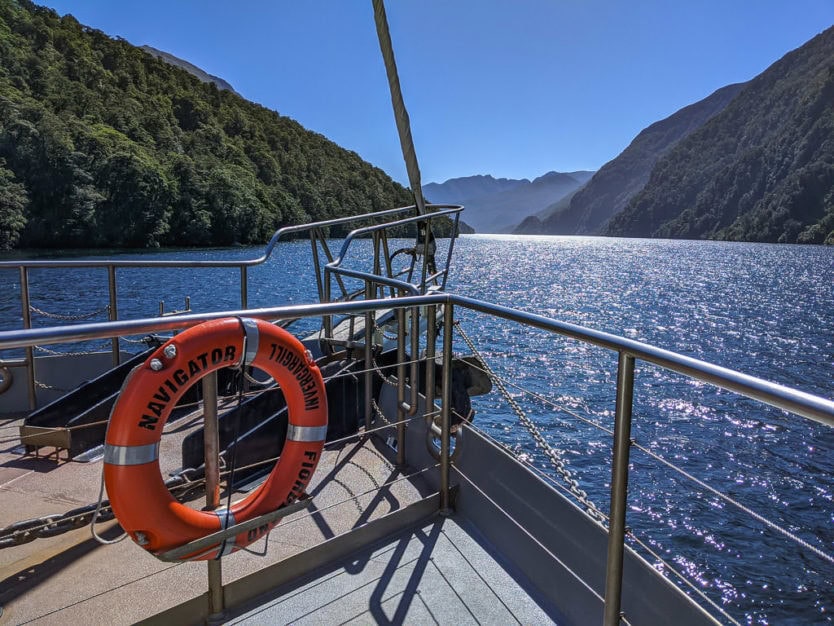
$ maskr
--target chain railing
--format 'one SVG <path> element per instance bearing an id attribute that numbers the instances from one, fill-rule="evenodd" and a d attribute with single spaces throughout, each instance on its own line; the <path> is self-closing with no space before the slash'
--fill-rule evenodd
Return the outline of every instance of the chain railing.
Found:
<path id="1" fill-rule="evenodd" d="M 553 468 L 567 487 L 568 491 L 582 504 L 588 514 L 599 522 L 605 524 L 607 517 L 592 501 L 585 490 L 580 487 L 579 483 L 567 465 L 563 450 L 551 445 L 533 421 L 526 413 L 508 390 L 502 378 L 498 376 L 486 361 L 473 341 L 463 329 L 459 322 L 455 322 L 455 327 L 479 363 L 482 369 L 498 389 L 521 423 L 528 431 L 537 445 L 549 459 Z"/>

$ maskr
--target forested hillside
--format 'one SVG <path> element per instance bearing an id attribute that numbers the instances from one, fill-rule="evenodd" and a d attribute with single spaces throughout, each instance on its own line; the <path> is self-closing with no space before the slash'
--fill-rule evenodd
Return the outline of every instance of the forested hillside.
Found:
<path id="1" fill-rule="evenodd" d="M 294 121 L 211 85 L 123 41 L 23 0 L 0 0 L 0 249 L 18 247 L 132 247 L 224 245 L 264 242 L 277 226 L 411 204 L 411 194 L 379 170 L 320 135 L 305 130 Z"/>
<path id="2" fill-rule="evenodd" d="M 653 169 L 648 183 L 623 212 L 612 218 L 608 232 L 614 235 L 701 239 L 705 238 L 769 242 L 834 243 L 834 28 L 829 29 L 798 49 L 791 52 L 747 84 L 735 99 L 719 114 L 674 147 Z"/>
<path id="3" fill-rule="evenodd" d="M 610 219 L 625 208 L 632 197 L 644 187 L 656 162 L 679 142 L 727 106 L 742 88 L 743 84 L 733 84 L 722 88 L 700 101 L 681 109 L 667 118 L 653 124 L 640 132 L 623 152 L 602 167 L 587 184 L 573 195 L 568 206 L 554 205 L 550 214 L 541 219 L 536 231 L 543 234 L 598 234 L 607 224 Z M 526 232 L 536 225 L 534 221 L 526 225 Z"/>

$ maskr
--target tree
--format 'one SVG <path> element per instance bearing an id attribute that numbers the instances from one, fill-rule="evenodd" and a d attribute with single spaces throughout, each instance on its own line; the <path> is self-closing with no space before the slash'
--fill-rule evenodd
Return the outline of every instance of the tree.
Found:
<path id="1" fill-rule="evenodd" d="M 28 202 L 28 196 L 23 185 L 15 182 L 13 173 L 5 167 L 5 161 L 0 158 L 0 250 L 10 250 L 15 246 L 27 221 L 25 212 Z"/>

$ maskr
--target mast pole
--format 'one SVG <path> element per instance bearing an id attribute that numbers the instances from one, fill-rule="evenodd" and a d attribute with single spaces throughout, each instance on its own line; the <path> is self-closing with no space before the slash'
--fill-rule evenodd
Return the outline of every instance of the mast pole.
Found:
<path id="1" fill-rule="evenodd" d="M 410 121 L 405 106 L 402 94 L 383 0 L 373 0 L 374 15 L 379 42 L 386 70 L 394 113 L 410 185 L 418 211 L 422 215 L 426 213 L 425 203 L 422 192 L 420 172 L 410 127 Z"/>
<path id="2" fill-rule="evenodd" d="M 373 0 L 374 14 L 378 38 L 386 70 L 395 118 L 410 185 L 419 215 L 426 215 L 427 211 L 422 191 L 420 171 L 410 127 L 410 121 L 403 99 L 383 0 Z M 418 224 L 415 248 L 416 253 L 423 256 L 421 288 L 426 289 L 425 281 L 428 273 L 436 273 L 435 254 L 435 244 L 430 219 Z"/>

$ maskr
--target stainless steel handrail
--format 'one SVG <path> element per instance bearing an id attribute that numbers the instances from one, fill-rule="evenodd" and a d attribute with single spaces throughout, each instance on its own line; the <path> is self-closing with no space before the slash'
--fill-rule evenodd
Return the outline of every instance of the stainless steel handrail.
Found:
<path id="1" fill-rule="evenodd" d="M 834 426 L 834 401 L 736 371 L 630 339 L 472 298 L 444 293 L 429 294 L 382 299 L 272 307 L 207 313 L 195 313 L 169 318 L 151 318 L 79 324 L 68 326 L 6 331 L 0 331 L 0 350 L 29 347 L 42 344 L 85 341 L 92 339 L 177 330 L 183 329 L 200 322 L 230 316 L 243 316 L 272 320 L 340 314 L 359 314 L 383 308 L 391 309 L 442 304 L 450 304 L 489 314 L 630 355 L 636 358 L 717 386 L 830 426 Z"/>
<path id="2" fill-rule="evenodd" d="M 175 260 L 118 260 L 108 259 L 68 260 L 20 260 L 0 261 L 0 269 L 25 267 L 30 268 L 70 268 L 93 267 L 162 267 L 177 268 L 236 267 L 245 266 L 249 267 L 261 264 L 268 260 L 279 241 L 287 235 L 314 229 L 321 229 L 369 219 L 377 219 L 403 213 L 416 211 L 416 206 L 410 206 L 391 209 L 347 217 L 283 227 L 275 231 L 267 245 L 263 254 L 257 258 L 241 260 L 207 260 L 197 261 Z M 451 205 L 429 205 L 433 208 L 447 208 Z"/>
<path id="3" fill-rule="evenodd" d="M 116 270 L 122 268 L 239 268 L 240 307 L 244 309 L 248 308 L 248 268 L 265 263 L 270 257 L 280 240 L 289 235 L 309 231 L 311 238 L 321 234 L 326 228 L 371 220 L 378 220 L 417 211 L 415 204 L 404 207 L 280 228 L 274 233 L 261 256 L 252 259 L 234 260 L 145 260 L 141 259 L 127 260 L 103 259 L 71 260 L 20 260 L 0 261 L 0 269 L 17 269 L 20 276 L 20 302 L 24 329 L 31 329 L 29 270 L 34 269 L 106 268 L 108 275 L 108 292 L 109 320 L 114 321 L 119 319 L 116 277 Z M 462 207 L 458 205 L 428 205 L 434 212 L 373 225 L 367 229 L 354 229 L 351 233 L 352 238 L 360 236 L 363 231 L 374 232 L 420 221 L 454 214 L 456 229 Z M 27 369 L 29 409 L 34 409 L 36 405 L 34 354 L 31 347 L 27 347 L 25 358 Z M 120 363 L 120 349 L 118 340 L 115 336 L 110 339 L 113 365 Z M 318 260 L 315 239 L 313 241 L 317 281 L 320 281 Z M 452 245 L 443 274 L 447 277 Z M 325 279 L 329 281 L 329 272 L 324 268 Z M 409 292 L 416 293 L 420 290 L 408 288 Z M 403 287 L 398 283 L 391 283 L 391 286 Z M 383 282 L 388 279 L 380 277 Z"/>
<path id="4" fill-rule="evenodd" d="M 200 314 L 190 314 L 176 317 L 84 324 L 72 326 L 0 332 L 0 350 L 63 341 L 81 341 L 95 338 L 181 329 L 203 321 L 230 316 L 244 316 L 265 319 L 279 319 L 347 314 L 357 315 L 382 308 L 393 309 L 444 306 L 444 331 L 443 354 L 444 363 L 441 453 L 441 507 L 448 507 L 449 471 L 449 424 L 451 353 L 451 323 L 454 307 L 459 306 L 572 338 L 617 352 L 619 359 L 617 382 L 608 543 L 605 590 L 604 623 L 611 626 L 619 624 L 621 615 L 621 596 L 626 523 L 628 473 L 635 362 L 639 359 L 808 418 L 828 426 L 834 426 L 834 401 L 816 396 L 640 342 L 533 314 L 467 297 L 440 293 L 393 298 L 279 307 Z M 402 322 L 398 333 L 402 342 Z"/>
<path id="5" fill-rule="evenodd" d="M 637 341 L 576 325 L 463 296 L 451 296 L 455 303 L 464 307 L 553 332 L 621 353 L 629 354 L 638 359 L 768 404 L 830 426 L 834 426 L 834 401 L 826 399 L 782 385 Z"/>
<path id="6" fill-rule="evenodd" d="M 352 231 L 347 235 L 337 258 L 325 266 L 325 272 L 338 273 L 346 273 L 347 269 L 341 268 L 341 264 L 345 258 L 349 248 L 354 240 L 372 233 L 377 232 L 390 225 L 374 225 L 366 227 L 359 228 Z M 434 213 L 421 215 L 400 220 L 395 224 L 404 225 L 434 219 L 439 217 L 454 216 L 457 226 L 460 214 L 463 210 L 463 206 L 447 205 L 428 205 L 434 208 L 439 208 Z M 449 266 L 454 239 L 452 238 L 445 268 L 435 272 L 427 278 L 424 270 L 422 274 L 423 278 L 420 285 L 420 292 L 425 292 L 427 282 L 441 275 L 445 278 L 448 274 Z M 413 288 L 408 290 L 414 292 Z"/>

